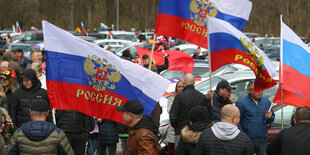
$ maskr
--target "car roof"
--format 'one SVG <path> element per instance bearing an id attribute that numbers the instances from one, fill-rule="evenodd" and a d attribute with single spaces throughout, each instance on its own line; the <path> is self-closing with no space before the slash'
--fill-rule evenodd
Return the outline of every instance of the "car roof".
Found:
<path id="1" fill-rule="evenodd" d="M 95 43 L 106 42 L 120 42 L 133 43 L 132 41 L 127 40 L 113 39 L 99 39 L 94 41 Z"/>
<path id="2" fill-rule="evenodd" d="M 109 32 L 111 32 L 114 36 L 114 34 L 118 35 L 116 34 L 134 34 L 134 32 L 121 31 L 101 31 L 98 33 L 109 34 Z"/>

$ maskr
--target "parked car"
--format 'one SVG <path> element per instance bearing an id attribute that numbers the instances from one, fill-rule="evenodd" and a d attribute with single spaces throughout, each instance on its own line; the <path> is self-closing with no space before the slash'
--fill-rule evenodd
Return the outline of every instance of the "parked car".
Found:
<path id="1" fill-rule="evenodd" d="M 257 33 L 245 32 L 243 33 L 250 39 L 259 37 L 261 36 Z"/>
<path id="2" fill-rule="evenodd" d="M 99 46 L 105 48 L 103 49 L 107 49 L 108 46 L 110 46 L 115 49 L 118 49 L 123 47 L 127 45 L 129 45 L 133 43 L 132 41 L 123 40 L 115 39 L 101 39 L 93 41 L 93 43 Z"/>
<path id="3" fill-rule="evenodd" d="M 116 50 L 116 55 L 121 56 L 122 56 L 123 51 L 128 50 L 129 50 L 131 54 L 133 59 L 134 59 L 138 58 L 138 54 L 137 52 L 136 45 L 141 47 L 147 49 L 151 50 L 152 46 L 152 44 L 150 43 L 135 43 L 131 44 L 127 46 L 125 46 Z"/>
<path id="4" fill-rule="evenodd" d="M 186 74 L 180 71 L 165 71 L 161 73 L 161 75 L 171 81 L 171 83 L 167 90 L 166 89 L 166 94 L 163 96 L 167 96 L 170 95 L 174 93 L 174 89 L 177 82 L 179 80 Z M 232 73 L 240 71 L 251 71 L 251 69 L 246 66 L 239 64 L 229 64 L 224 66 L 223 66 L 215 71 L 216 72 L 213 72 L 211 76 L 213 77 L 221 75 L 226 74 Z M 197 72 L 201 71 L 201 69 L 199 70 L 194 67 L 193 72 L 192 72 L 195 77 L 195 84 L 199 84 L 199 83 L 208 79 L 209 79 L 209 76 L 210 72 L 205 70 L 204 72 L 198 73 Z M 202 62 L 199 60 L 195 60 L 195 62 Z M 206 60 L 205 63 L 207 62 Z"/>
<path id="5" fill-rule="evenodd" d="M 8 34 L 12 37 L 12 41 L 18 40 L 21 36 L 22 34 L 21 33 L 17 33 L 13 32 L 14 33 L 5 33 L 1 34 L 1 36 L 5 36 L 6 40 L 8 35 Z"/>
<path id="6" fill-rule="evenodd" d="M 28 58 L 29 60 L 30 56 L 30 54 L 33 50 L 34 52 L 34 50 L 31 45 L 27 44 L 19 43 L 12 43 L 10 44 L 6 44 L 3 48 L 4 51 L 13 51 L 18 49 L 22 49 L 24 53 L 24 56 Z"/>
<path id="7" fill-rule="evenodd" d="M 19 43 L 28 44 L 32 46 L 37 44 L 43 42 L 44 38 L 43 40 L 43 31 L 39 31 L 35 33 L 32 31 L 27 31 L 23 33 L 19 39 L 14 41 L 13 43 Z"/>
<path id="8" fill-rule="evenodd" d="M 111 37 L 110 32 L 112 35 L 113 36 L 109 39 L 115 39 L 126 40 L 134 42 L 137 42 L 137 39 L 134 32 L 118 31 L 99 31 L 101 32 L 98 32 L 103 34 L 110 35 Z"/>
<path id="9" fill-rule="evenodd" d="M 96 37 L 84 36 L 75 36 L 86 41 L 91 42 L 93 42 L 98 39 Z"/>
<path id="10" fill-rule="evenodd" d="M 193 55 L 196 51 L 198 47 L 197 45 L 191 44 L 182 44 L 180 45 L 171 47 L 170 50 L 174 50 L 178 49 L 185 52 L 186 53 L 192 56 L 193 56 Z M 201 48 L 201 52 L 200 55 L 205 56 L 209 55 L 208 54 L 208 50 L 204 48 Z"/>
<path id="11" fill-rule="evenodd" d="M 32 46 L 28 45 L 29 44 L 15 43 L 10 43 L 12 44 L 7 44 L 2 48 L 6 51 L 11 51 L 19 49 L 22 49 L 23 51 L 24 52 L 29 53 L 33 51 L 33 50 Z"/>
<path id="12" fill-rule="evenodd" d="M 141 42 L 150 38 L 153 38 L 154 34 L 154 32 L 142 32 L 144 33 L 139 33 L 138 36 L 139 42 Z"/>
<path id="13" fill-rule="evenodd" d="M 267 54 L 272 53 L 279 53 L 280 51 L 280 38 L 276 37 L 274 38 L 266 38 L 256 39 L 255 44 L 258 47 L 262 50 Z"/>

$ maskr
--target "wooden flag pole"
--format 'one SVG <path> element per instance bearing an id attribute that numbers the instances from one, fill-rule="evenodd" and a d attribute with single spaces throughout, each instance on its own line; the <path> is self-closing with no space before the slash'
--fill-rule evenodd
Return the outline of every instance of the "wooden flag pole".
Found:
<path id="1" fill-rule="evenodd" d="M 282 26 L 282 13 L 280 16 L 280 27 L 281 25 L 280 34 L 280 62 L 281 62 L 280 66 L 281 64 L 280 68 L 281 66 L 280 79 L 281 83 L 279 84 L 281 87 L 281 129 L 285 128 L 284 127 L 283 111 L 283 41 Z"/>
<path id="2" fill-rule="evenodd" d="M 208 16 L 207 23 L 207 31 L 208 39 L 207 37 L 208 41 L 208 57 L 209 61 L 208 59 L 209 63 L 209 69 L 210 67 L 209 72 L 210 87 L 210 90 L 212 90 L 212 74 L 211 76 L 212 70 L 211 63 L 211 59 L 210 50 L 211 52 L 210 47 L 210 42 L 209 27 L 209 18 Z M 211 106 L 213 106 L 213 96 L 211 96 Z"/>
<path id="3" fill-rule="evenodd" d="M 152 49 L 151 53 L 149 66 L 149 70 L 151 70 L 151 68 L 153 60 L 153 54 L 155 46 L 155 41 L 156 43 L 155 37 L 156 39 L 156 34 L 154 34 L 153 40 Z"/>

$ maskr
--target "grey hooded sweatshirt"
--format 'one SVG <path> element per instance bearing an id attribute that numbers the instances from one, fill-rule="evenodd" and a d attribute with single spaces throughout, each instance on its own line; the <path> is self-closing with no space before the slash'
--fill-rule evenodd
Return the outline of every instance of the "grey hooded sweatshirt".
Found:
<path id="1" fill-rule="evenodd" d="M 231 140 L 235 138 L 240 132 L 240 131 L 237 126 L 234 125 L 229 123 L 223 122 L 218 122 L 214 124 L 211 128 L 212 131 L 217 138 L 225 141 L 227 140 Z"/>
<path id="2" fill-rule="evenodd" d="M 253 155 L 254 153 L 251 142 L 248 136 L 237 128 L 238 127 L 234 125 L 229 123 L 221 122 L 216 122 L 211 128 L 204 130 L 200 137 L 199 138 L 195 148 L 194 155 L 216 155 L 220 154 L 231 155 Z"/>

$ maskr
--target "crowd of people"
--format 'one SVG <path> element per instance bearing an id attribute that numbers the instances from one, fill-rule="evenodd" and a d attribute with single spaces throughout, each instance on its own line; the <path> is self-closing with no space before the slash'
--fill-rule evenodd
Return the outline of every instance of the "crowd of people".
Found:
<path id="1" fill-rule="evenodd" d="M 121 142 L 121 147 L 124 155 L 139 154 L 159 154 L 160 150 L 159 143 L 159 119 L 162 110 L 158 102 L 150 116 L 143 115 L 144 107 L 138 100 L 128 100 L 124 105 L 116 107 L 117 111 L 121 112 L 125 125 L 112 121 L 86 115 L 78 111 L 62 110 L 55 110 L 55 121 L 52 117 L 46 85 L 44 51 L 35 51 L 30 54 L 30 61 L 25 57 L 21 49 L 15 51 L 3 53 L 0 65 L 0 77 L 1 81 L 0 92 L 0 155 L 5 154 L 51 154 L 102 155 L 106 154 L 116 155 L 117 143 Z M 230 100 L 231 91 L 235 89 L 228 81 L 223 80 L 218 83 L 215 90 L 210 90 L 207 94 L 203 94 L 195 89 L 195 77 L 191 74 L 186 74 L 183 79 L 177 82 L 174 95 L 168 97 L 167 110 L 169 114 L 169 121 L 166 138 L 169 143 L 170 154 L 182 155 L 195 154 L 199 155 L 206 154 L 232 154 L 236 155 L 243 154 L 251 155 L 280 154 L 310 154 L 310 150 L 306 145 L 309 138 L 308 133 L 310 122 L 310 108 L 306 107 L 297 108 L 292 118 L 292 127 L 281 131 L 274 139 L 268 148 L 267 139 L 268 125 L 274 121 L 275 115 L 271 108 L 271 103 L 267 98 L 263 97 L 263 93 L 254 90 L 254 81 L 249 81 L 247 87 L 248 95 L 238 100 L 234 106 Z M 164 65 L 156 66 L 152 64 L 148 55 L 142 56 L 144 67 L 158 73 L 169 67 L 168 55 L 164 54 L 165 61 Z M 131 60 L 130 51 L 125 51 L 121 57 L 126 60 Z M 158 44 L 157 51 L 165 50 L 163 44 Z M 199 59 L 200 47 L 193 57 Z"/>

